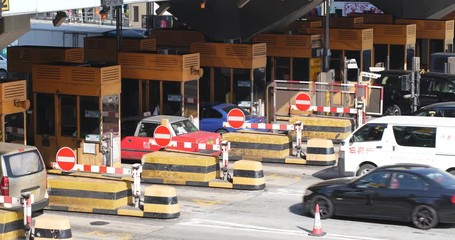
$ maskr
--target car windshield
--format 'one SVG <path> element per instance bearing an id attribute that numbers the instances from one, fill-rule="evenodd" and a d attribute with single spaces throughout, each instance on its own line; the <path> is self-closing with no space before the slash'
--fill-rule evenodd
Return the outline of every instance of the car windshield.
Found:
<path id="1" fill-rule="evenodd" d="M 171 125 L 174 131 L 177 136 L 180 135 L 198 131 L 198 129 L 190 120 L 186 119 L 181 121 L 171 123 Z"/>
<path id="2" fill-rule="evenodd" d="M 39 153 L 35 150 L 33 151 L 21 152 L 19 153 L 3 156 L 5 165 L 7 172 L 8 176 L 13 177 L 18 177 L 39 172 L 43 170 L 44 167 L 41 161 Z"/>
<path id="3" fill-rule="evenodd" d="M 234 105 L 230 105 L 223 108 L 223 109 L 226 113 L 230 113 L 228 112 L 235 108 L 240 109 L 244 114 L 246 119 L 250 118 L 251 114 L 249 112 L 242 108 Z"/>
<path id="4" fill-rule="evenodd" d="M 436 169 L 420 169 L 418 170 L 414 170 L 416 171 L 442 186 L 442 187 L 447 188 L 455 189 L 455 176 L 448 173 L 444 171 Z"/>

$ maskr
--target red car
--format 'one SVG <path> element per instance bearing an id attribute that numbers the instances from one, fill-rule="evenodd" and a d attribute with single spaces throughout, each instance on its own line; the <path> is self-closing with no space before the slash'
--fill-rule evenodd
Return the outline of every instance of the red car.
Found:
<path id="1" fill-rule="evenodd" d="M 143 118 L 135 118 L 122 121 L 122 125 L 121 158 L 123 159 L 140 161 L 143 155 L 147 153 L 160 150 L 161 147 L 153 144 L 152 140 L 155 129 L 160 125 L 163 119 L 167 119 L 169 123 L 167 127 L 168 127 L 171 133 L 172 141 L 181 142 L 201 143 L 210 144 L 221 144 L 221 135 L 217 133 L 201 131 L 187 118 L 176 116 L 159 115 Z M 165 149 L 195 152 L 220 156 L 221 151 L 203 150 L 198 150 L 195 143 L 192 148 L 188 148 L 169 146 Z"/>

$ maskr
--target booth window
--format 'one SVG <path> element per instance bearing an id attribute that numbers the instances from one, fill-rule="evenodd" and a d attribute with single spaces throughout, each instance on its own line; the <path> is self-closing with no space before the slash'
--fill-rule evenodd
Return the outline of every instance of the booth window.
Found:
<path id="1" fill-rule="evenodd" d="M 60 114 L 61 122 L 61 136 L 68 136 L 77 137 L 77 97 L 75 96 L 61 96 L 60 98 L 61 110 Z"/>
<path id="2" fill-rule="evenodd" d="M 50 94 L 46 94 L 38 93 L 36 96 L 36 117 L 37 121 L 36 124 L 36 128 L 37 134 L 41 135 L 46 134 L 53 136 L 55 136 L 55 114 L 54 95 Z"/>
<path id="3" fill-rule="evenodd" d="M 100 122 L 99 101 L 99 97 L 92 97 L 80 96 L 80 131 L 81 137 L 85 137 L 85 135 L 89 134 L 93 134 L 100 135 L 100 127 L 99 129 Z"/>
<path id="4" fill-rule="evenodd" d="M 9 142 L 24 143 L 24 113 L 22 112 L 18 112 L 20 113 L 17 113 L 5 115 L 5 142 Z"/>

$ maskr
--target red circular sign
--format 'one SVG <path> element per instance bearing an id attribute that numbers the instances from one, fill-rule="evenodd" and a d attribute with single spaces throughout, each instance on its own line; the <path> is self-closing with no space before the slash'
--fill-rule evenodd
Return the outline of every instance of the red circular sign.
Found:
<path id="1" fill-rule="evenodd" d="M 244 125 L 245 119 L 245 114 L 239 109 L 237 108 L 233 108 L 235 109 L 230 110 L 227 116 L 227 120 L 229 125 L 233 128 L 240 128 Z"/>
<path id="2" fill-rule="evenodd" d="M 157 127 L 154 132 L 154 137 L 155 141 L 158 145 L 162 147 L 166 147 L 170 143 L 171 139 L 171 134 L 169 128 L 163 125 L 161 125 Z"/>
<path id="3" fill-rule="evenodd" d="M 59 149 L 56 155 L 56 161 L 60 169 L 64 171 L 68 171 L 72 170 L 75 165 L 76 159 L 75 153 L 74 152 L 71 148 L 67 147 L 63 147 Z"/>
<path id="4" fill-rule="evenodd" d="M 310 108 L 311 104 L 311 99 L 309 95 L 305 93 L 299 93 L 296 97 L 295 102 L 297 109 L 301 111 L 306 111 Z"/>

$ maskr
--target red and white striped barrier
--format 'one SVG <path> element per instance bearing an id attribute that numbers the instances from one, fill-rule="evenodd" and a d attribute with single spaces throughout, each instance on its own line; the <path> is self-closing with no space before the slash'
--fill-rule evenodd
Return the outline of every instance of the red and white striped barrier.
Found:
<path id="1" fill-rule="evenodd" d="M 221 151 L 221 145 L 219 144 L 209 144 L 203 143 L 185 142 L 175 141 L 171 141 L 168 147 L 173 147 L 185 149 L 189 149 L 206 150 Z"/>
<path id="2" fill-rule="evenodd" d="M 32 224 L 32 205 L 34 202 L 34 195 L 29 192 L 25 192 L 21 194 L 22 197 L 20 198 L 8 196 L 0 196 L 0 203 L 1 203 L 5 204 L 5 207 L 10 207 L 15 206 L 22 205 L 24 210 L 24 227 L 26 236 L 28 236 L 31 234 Z"/>
<path id="3" fill-rule="evenodd" d="M 358 112 L 358 110 L 354 108 L 333 107 L 317 106 L 309 106 L 311 107 L 307 110 L 310 111 L 320 112 L 331 113 L 340 113 L 353 114 L 357 114 Z M 297 110 L 299 109 L 295 106 L 297 105 L 291 105 L 291 109 L 293 110 Z"/>
<path id="4" fill-rule="evenodd" d="M 19 198 L 7 196 L 0 196 L 0 203 L 8 204 L 10 205 L 6 205 L 6 207 L 10 207 L 15 205 L 19 205 L 21 202 Z"/>
<path id="5" fill-rule="evenodd" d="M 5 130 L 7 133 L 18 134 L 23 135 L 24 133 L 24 129 L 22 128 L 7 126 L 5 129 Z"/>
<path id="6" fill-rule="evenodd" d="M 295 129 L 294 125 L 290 124 L 281 124 L 263 123 L 245 123 L 240 127 L 243 128 L 254 129 L 269 130 L 273 130 L 290 131 L 295 130 Z M 227 122 L 223 122 L 223 127 L 233 127 Z"/>

